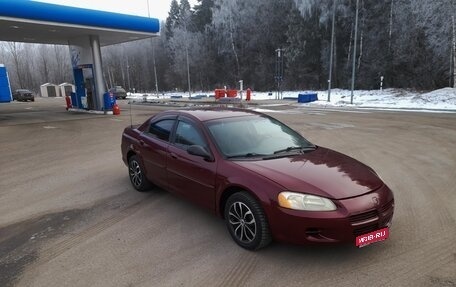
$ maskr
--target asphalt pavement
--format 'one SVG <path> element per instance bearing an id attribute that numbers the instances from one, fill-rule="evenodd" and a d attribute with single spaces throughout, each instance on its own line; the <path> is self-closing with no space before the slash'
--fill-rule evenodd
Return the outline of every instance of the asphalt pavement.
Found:
<path id="1" fill-rule="evenodd" d="M 130 184 L 126 167 L 121 160 L 120 143 L 122 130 L 126 125 L 140 123 L 158 111 L 182 105 L 130 105 L 120 100 L 121 116 L 66 112 L 64 99 L 37 98 L 35 102 L 0 104 L 0 286 L 287 286 L 456 286 L 456 113 L 430 113 L 306 107 L 285 102 L 272 105 L 256 104 L 249 107 L 260 109 L 293 127 L 314 143 L 348 154 L 374 168 L 394 192 L 396 201 L 395 213 L 389 239 L 360 249 L 350 246 L 297 246 L 278 243 L 256 252 L 245 251 L 232 241 L 222 220 L 177 197 L 159 189 L 144 193 L 136 192 Z"/>

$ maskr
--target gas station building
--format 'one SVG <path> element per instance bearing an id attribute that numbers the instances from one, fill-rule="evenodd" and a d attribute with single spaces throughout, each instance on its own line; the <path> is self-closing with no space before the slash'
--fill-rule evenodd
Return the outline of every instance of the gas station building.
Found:
<path id="1" fill-rule="evenodd" d="M 0 7 L 0 41 L 5 41 L 48 44 L 68 45 L 74 77 L 77 99 L 85 104 L 84 109 L 103 111 L 103 98 L 106 88 L 103 80 L 101 47 L 158 36 L 160 29 L 158 19 L 80 8 L 23 0 L 2 0 Z"/>

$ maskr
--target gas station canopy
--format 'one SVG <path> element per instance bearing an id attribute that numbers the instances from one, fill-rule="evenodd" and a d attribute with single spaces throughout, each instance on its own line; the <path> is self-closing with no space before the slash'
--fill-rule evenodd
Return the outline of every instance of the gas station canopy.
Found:
<path id="1" fill-rule="evenodd" d="M 1 0 L 0 11 L 0 40 L 6 41 L 36 43 L 68 45 L 68 42 L 77 38 L 91 36 L 99 36 L 100 46 L 104 46 L 137 40 L 159 35 L 159 23 L 158 19 L 94 10 L 30 1 L 18 0 Z"/>
<path id="2" fill-rule="evenodd" d="M 160 28 L 158 19 L 87 9 L 64 6 L 27 0 L 0 0 L 0 41 L 5 41 L 35 43 L 68 45 L 72 64 L 76 90 L 75 95 L 78 108 L 92 110 L 106 111 L 108 107 L 103 105 L 104 94 L 106 90 L 102 72 L 102 60 L 100 47 L 158 36 Z M 8 94 L 6 98 L 11 99 L 10 87 L 8 81 Z"/>

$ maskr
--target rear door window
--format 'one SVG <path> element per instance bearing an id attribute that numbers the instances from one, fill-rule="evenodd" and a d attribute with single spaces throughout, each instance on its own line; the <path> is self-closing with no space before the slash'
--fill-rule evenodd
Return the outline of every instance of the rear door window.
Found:
<path id="1" fill-rule="evenodd" d="M 149 126 L 148 134 L 161 140 L 168 141 L 169 141 L 172 130 L 176 120 L 174 119 L 165 119 L 155 122 L 151 123 L 150 128 Z"/>

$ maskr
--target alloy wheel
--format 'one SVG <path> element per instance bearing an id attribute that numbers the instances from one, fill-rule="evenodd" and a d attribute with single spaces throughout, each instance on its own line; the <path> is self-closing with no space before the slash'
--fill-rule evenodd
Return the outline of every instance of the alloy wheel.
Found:
<path id="1" fill-rule="evenodd" d="M 132 160 L 130 161 L 129 170 L 130 178 L 133 185 L 137 188 L 138 188 L 141 186 L 142 182 L 142 173 L 141 168 L 139 164 L 136 160 Z"/>
<path id="2" fill-rule="evenodd" d="M 234 234 L 240 242 L 245 243 L 251 243 L 256 238 L 257 230 L 257 225 L 253 214 L 251 209 L 247 205 L 242 202 L 236 201 L 230 206 L 229 211 L 229 223 L 231 226 Z"/>

